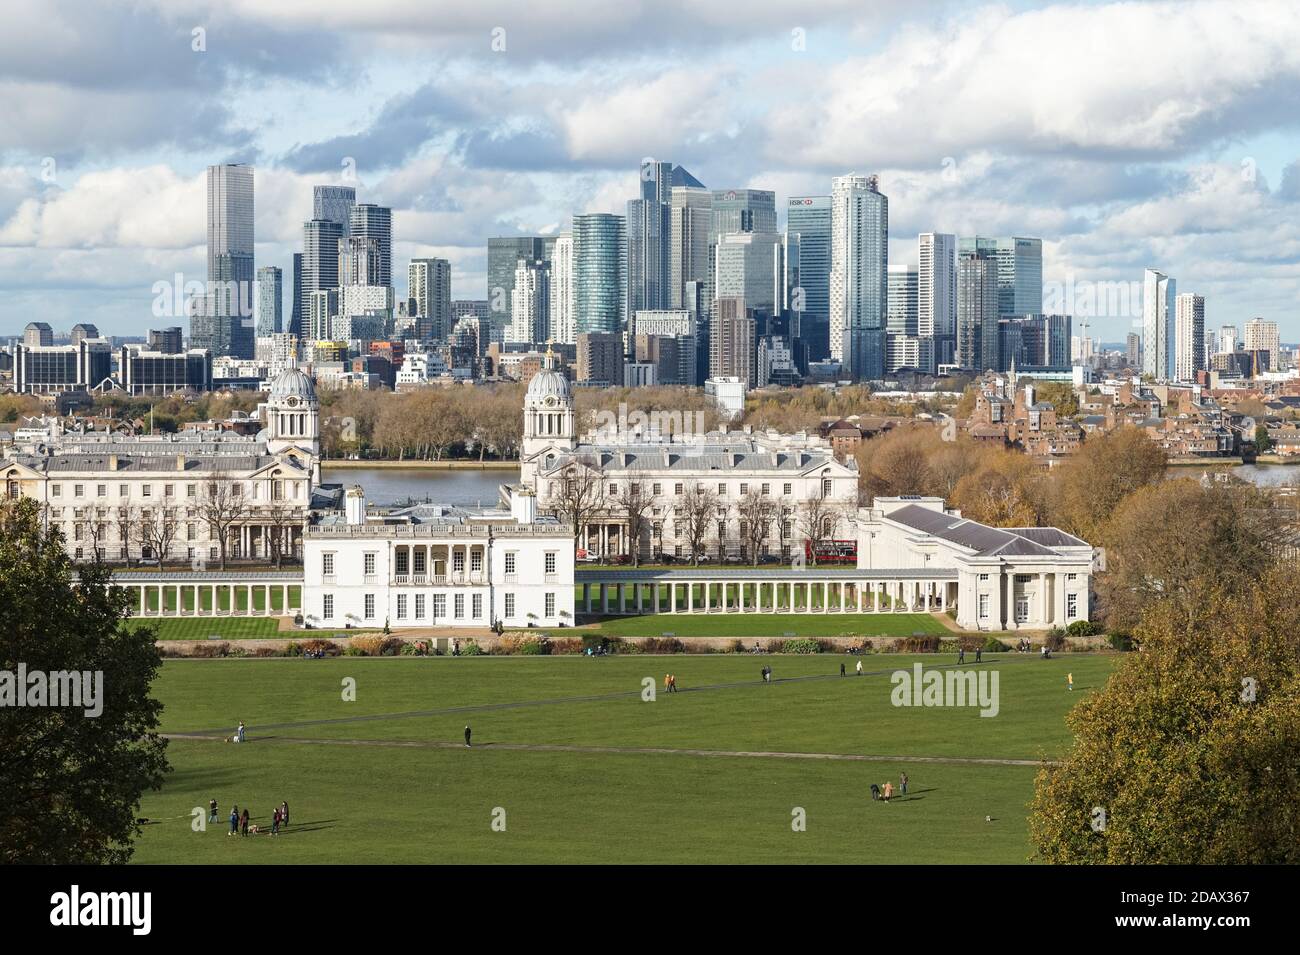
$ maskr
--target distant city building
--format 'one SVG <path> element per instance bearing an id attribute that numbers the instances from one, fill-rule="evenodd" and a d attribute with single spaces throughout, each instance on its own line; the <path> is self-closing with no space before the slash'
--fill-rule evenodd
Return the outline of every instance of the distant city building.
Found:
<path id="1" fill-rule="evenodd" d="M 1175 334 L 1174 326 L 1176 311 L 1176 281 L 1158 270 L 1146 269 L 1144 275 L 1143 318 L 1143 373 L 1156 379 L 1168 379 L 1173 374 Z"/>
<path id="2" fill-rule="evenodd" d="M 410 260 L 408 267 L 408 314 L 415 318 L 416 337 L 425 342 L 441 340 L 449 333 L 453 325 L 451 289 L 451 262 L 442 258 L 420 258 Z"/>
<path id="3" fill-rule="evenodd" d="M 628 299 L 627 310 L 629 314 L 637 310 L 667 308 L 671 302 L 671 211 L 672 163 L 646 160 L 640 166 L 640 197 L 628 201 L 626 222 Z"/>
<path id="4" fill-rule="evenodd" d="M 670 231 L 670 295 L 668 305 L 673 309 L 684 308 L 697 311 L 691 300 L 697 297 L 702 300 L 710 269 L 709 242 L 712 219 L 712 192 L 698 183 L 694 185 L 674 185 L 671 190 Z M 687 291 L 690 284 L 695 286 L 695 290 Z"/>
<path id="5" fill-rule="evenodd" d="M 626 252 L 625 223 L 624 217 L 602 213 L 574 215 L 572 232 L 573 240 L 574 300 L 575 331 L 579 341 L 584 333 L 622 333 L 625 325 L 625 274 Z M 615 381 L 621 380 L 621 373 Z"/>
<path id="6" fill-rule="evenodd" d="M 998 335 L 999 329 L 999 307 L 998 262 L 991 252 L 981 249 L 967 249 L 958 253 L 957 322 L 956 358 L 960 366 L 979 372 L 986 371 L 1000 363 Z"/>
<path id="7" fill-rule="evenodd" d="M 24 329 L 23 344 L 29 347 L 44 347 L 53 345 L 53 330 L 47 322 L 30 322 Z"/>
<path id="8" fill-rule="evenodd" d="M 894 335 L 917 336 L 919 324 L 918 299 L 919 285 L 919 274 L 916 266 L 901 265 L 889 267 L 888 302 L 886 329 L 889 334 Z"/>
<path id="9" fill-rule="evenodd" d="M 88 323 L 77 323 L 72 327 L 69 337 L 70 343 L 74 345 L 85 339 L 97 339 L 101 337 L 96 325 Z"/>
<path id="10" fill-rule="evenodd" d="M 257 323 L 256 330 L 258 336 L 266 336 L 283 331 L 282 322 L 283 274 L 279 267 L 265 266 L 257 269 L 258 285 L 257 312 Z"/>
<path id="11" fill-rule="evenodd" d="M 799 313 L 801 336 L 819 342 L 829 336 L 831 252 L 831 196 L 801 196 L 787 199 L 787 235 L 798 235 L 799 260 L 798 287 L 802 293 L 798 304 L 791 302 L 790 308 Z M 812 360 L 821 360 L 825 354 L 813 353 Z"/>
<path id="12" fill-rule="evenodd" d="M 180 391 L 206 392 L 212 389 L 213 363 L 210 351 L 194 349 L 184 353 L 171 353 L 126 346 L 118 350 L 118 384 L 130 395 L 167 395 Z"/>
<path id="13" fill-rule="evenodd" d="M 571 345 L 576 343 L 573 238 L 570 233 L 563 233 L 556 238 L 551 257 L 549 311 L 549 337 L 552 341 Z"/>
<path id="14" fill-rule="evenodd" d="M 303 253 L 293 253 L 292 262 L 292 300 L 290 322 L 288 332 L 296 336 L 301 336 L 304 311 L 303 284 Z"/>
<path id="15" fill-rule="evenodd" d="M 70 391 L 87 391 L 97 389 L 112 377 L 112 351 L 108 341 L 101 339 L 83 339 L 76 344 L 31 346 L 24 344 L 15 344 L 13 351 L 14 390 L 18 393 L 53 394 Z"/>
<path id="16" fill-rule="evenodd" d="M 932 349 L 936 363 L 951 363 L 954 359 L 956 350 L 957 306 L 956 236 L 944 233 L 920 233 L 918 237 L 918 277 L 917 301 L 918 323 L 917 334 L 933 341 Z M 1040 310 L 1038 305 L 1030 311 Z"/>
<path id="17" fill-rule="evenodd" d="M 756 361 L 757 329 L 753 309 L 747 308 L 743 297 L 722 297 L 715 302 L 715 314 L 710 324 L 710 378 L 737 378 L 744 382 L 747 388 L 754 387 L 756 379 Z"/>
<path id="18" fill-rule="evenodd" d="M 1205 302 L 1203 296 L 1184 292 L 1176 297 L 1175 310 L 1174 379 L 1180 382 L 1196 382 L 1196 373 L 1205 369 Z"/>
<path id="19" fill-rule="evenodd" d="M 390 208 L 372 204 L 356 204 L 350 208 L 350 233 L 344 238 L 371 240 L 378 253 L 377 272 L 369 277 L 369 281 L 363 284 L 392 287 L 392 213 Z"/>
<path id="20" fill-rule="evenodd" d="M 207 172 L 207 291 L 192 303 L 190 339 L 193 347 L 209 349 L 213 354 L 252 358 L 254 350 L 254 169 L 246 164 L 209 165 Z"/>
<path id="21" fill-rule="evenodd" d="M 344 238 L 350 235 L 352 210 L 356 203 L 356 192 L 355 187 L 319 185 L 313 188 L 313 219 L 330 221 L 339 225 L 341 232 L 340 238 Z"/>
<path id="22" fill-rule="evenodd" d="M 623 370 L 624 356 L 622 335 L 614 332 L 580 332 L 577 337 L 577 358 L 576 362 L 577 382 L 583 384 L 603 384 L 607 386 L 618 386 L 623 380 Z"/>
<path id="23" fill-rule="evenodd" d="M 179 354 L 183 349 L 183 340 L 182 329 L 176 326 L 150 330 L 147 337 L 147 350 L 169 354 Z"/>
<path id="24" fill-rule="evenodd" d="M 878 177 L 850 175 L 834 178 L 832 185 L 832 264 L 830 286 L 830 349 L 832 358 L 841 363 L 843 371 L 851 380 L 874 380 L 883 377 L 886 354 L 885 326 L 887 313 L 888 267 L 888 199 L 878 191 Z"/>
<path id="25" fill-rule="evenodd" d="M 489 318 L 501 333 L 511 322 L 511 298 L 518 261 L 522 259 L 526 261 L 550 260 L 555 243 L 556 237 L 529 236 L 489 237 L 488 244 L 487 269 Z"/>
<path id="26" fill-rule="evenodd" d="M 1244 324 L 1244 350 L 1248 352 L 1259 351 L 1268 352 L 1268 370 L 1275 371 L 1281 369 L 1279 329 L 1277 323 L 1264 320 L 1260 318 L 1254 318 Z"/>
<path id="27" fill-rule="evenodd" d="M 1136 371 L 1141 368 L 1142 353 L 1141 344 L 1141 335 L 1131 332 L 1126 335 L 1126 364 L 1129 369 Z"/>
<path id="28" fill-rule="evenodd" d="M 550 309 L 550 272 L 547 261 L 539 260 L 531 262 L 521 259 L 517 265 L 511 304 L 512 318 L 506 340 L 511 342 L 530 343 L 547 341 Z"/>
<path id="29" fill-rule="evenodd" d="M 1042 257 L 1042 239 L 1021 237 L 1003 237 L 993 238 L 976 236 L 960 238 L 957 249 L 958 253 L 979 251 L 992 257 L 997 262 L 997 278 L 999 298 L 998 316 L 1007 315 L 1040 313 L 1043 308 Z"/>

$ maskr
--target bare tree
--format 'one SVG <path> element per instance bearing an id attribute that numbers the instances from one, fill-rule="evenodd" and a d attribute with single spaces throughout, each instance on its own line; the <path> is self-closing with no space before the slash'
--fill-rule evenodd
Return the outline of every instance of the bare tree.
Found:
<path id="1" fill-rule="evenodd" d="M 104 507 L 86 507 L 79 522 L 83 537 L 91 542 L 94 561 L 98 563 L 104 556 L 102 551 L 109 536 L 109 510 Z"/>
<path id="2" fill-rule="evenodd" d="M 285 502 L 276 502 L 262 509 L 261 515 L 265 520 L 270 533 L 269 542 L 270 552 L 278 570 L 281 566 L 286 553 L 292 556 L 293 546 L 292 535 L 294 526 L 301 523 L 302 518 L 297 507 Z"/>
<path id="3" fill-rule="evenodd" d="M 751 490 L 742 497 L 737 506 L 738 515 L 741 523 L 741 535 L 752 565 L 757 565 L 771 532 L 773 522 L 777 517 L 779 510 L 778 502 L 770 496 Z"/>
<path id="4" fill-rule="evenodd" d="M 574 528 L 575 547 L 593 517 L 603 511 L 606 505 L 603 468 L 593 459 L 576 461 L 568 466 L 561 475 L 550 481 L 550 489 L 543 506 Z"/>
<path id="5" fill-rule="evenodd" d="M 799 508 L 800 529 L 809 545 L 811 560 L 815 564 L 823 543 L 834 538 L 835 532 L 843 518 L 843 514 L 837 502 L 825 496 L 819 495 L 802 502 Z"/>
<path id="6" fill-rule="evenodd" d="M 624 523 L 627 529 L 630 553 L 634 567 L 639 566 L 642 536 L 650 525 L 650 516 L 657 500 L 654 495 L 645 491 L 642 482 L 629 482 L 626 486 L 610 499 L 611 508 Z"/>
<path id="7" fill-rule="evenodd" d="M 199 515 L 208 527 L 210 539 L 216 542 L 219 548 L 220 570 L 226 569 L 230 529 L 250 515 L 250 502 L 239 482 L 215 472 L 205 484 L 199 502 Z"/>
<path id="8" fill-rule="evenodd" d="M 140 520 L 140 510 L 134 506 L 122 505 L 117 508 L 115 513 L 118 540 L 128 565 L 130 565 L 131 542 L 135 535 L 135 529 Z"/>
<path id="9" fill-rule="evenodd" d="M 678 510 L 685 526 L 687 544 L 692 562 L 697 566 L 704 555 L 709 532 L 716 518 L 718 506 L 718 496 L 712 488 L 702 484 L 696 484 L 685 492 Z"/>
<path id="10" fill-rule="evenodd" d="M 178 509 L 173 506 L 161 506 L 144 509 L 141 513 L 139 522 L 136 526 L 137 539 L 141 546 L 142 555 L 147 551 L 151 552 L 158 560 L 160 568 L 168 556 L 179 531 Z"/>
<path id="11" fill-rule="evenodd" d="M 789 547 L 794 529 L 794 524 L 797 513 L 797 505 L 790 499 L 783 496 L 777 500 L 775 519 L 777 529 L 779 546 L 781 554 L 785 555 Z"/>

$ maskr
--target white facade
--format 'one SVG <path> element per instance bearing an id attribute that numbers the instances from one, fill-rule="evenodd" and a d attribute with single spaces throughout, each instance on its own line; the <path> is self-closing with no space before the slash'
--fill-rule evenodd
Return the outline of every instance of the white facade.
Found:
<path id="1" fill-rule="evenodd" d="M 1269 372 L 1275 372 L 1280 371 L 1280 344 L 1278 327 L 1277 323 L 1255 318 L 1245 323 L 1244 330 L 1244 351 L 1267 351 L 1269 355 Z"/>
<path id="2" fill-rule="evenodd" d="M 323 517 L 307 528 L 304 544 L 304 619 L 313 627 L 459 627 L 488 629 L 498 622 L 507 629 L 572 626 L 574 610 L 574 547 L 571 527 L 537 514 L 535 497 L 523 488 L 510 489 L 509 508 L 477 509 L 425 504 L 379 514 L 367 513 L 363 494 L 358 486 L 345 492 L 345 511 Z"/>
<path id="3" fill-rule="evenodd" d="M 941 498 L 894 497 L 874 499 L 871 508 L 863 508 L 856 519 L 859 569 L 956 569 L 957 624 L 965 630 L 995 631 L 1065 627 L 1074 622 L 1089 619 L 1093 548 L 1082 540 L 1053 528 L 995 528 L 962 518 L 959 512 L 946 509 Z"/>
<path id="4" fill-rule="evenodd" d="M 1177 382 L 1194 382 L 1197 371 L 1205 369 L 1205 330 L 1204 296 L 1184 292 L 1176 297 L 1174 377 Z"/>
<path id="5" fill-rule="evenodd" d="M 549 315 L 549 334 L 552 341 L 568 344 L 576 343 L 574 283 L 573 239 L 571 233 L 563 233 L 556 238 L 552 253 L 550 275 L 551 286 L 548 305 Z"/>
<path id="6" fill-rule="evenodd" d="M 1176 281 L 1156 270 L 1147 269 L 1144 274 L 1143 317 L 1143 373 L 1158 379 L 1167 379 L 1173 374 L 1172 359 L 1175 333 L 1174 328 L 1176 289 Z"/>

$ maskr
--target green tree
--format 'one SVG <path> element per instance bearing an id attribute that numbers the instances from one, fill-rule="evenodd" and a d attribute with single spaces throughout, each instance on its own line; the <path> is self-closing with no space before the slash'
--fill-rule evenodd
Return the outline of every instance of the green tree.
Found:
<path id="1" fill-rule="evenodd" d="M 0 706 L 0 792 L 4 795 L 0 820 L 0 864 L 97 864 L 126 862 L 131 854 L 140 796 L 147 789 L 158 789 L 168 768 L 164 740 L 156 733 L 161 706 L 148 692 L 161 664 L 153 630 L 126 627 L 126 595 L 109 587 L 109 570 L 97 565 L 82 565 L 79 582 L 57 531 L 43 531 L 37 503 L 29 499 L 0 502 L 0 671 L 14 675 L 22 663 L 28 673 L 102 672 L 101 713 L 88 717 L 85 707 Z"/>
<path id="2" fill-rule="evenodd" d="M 1268 433 L 1267 427 L 1263 425 L 1257 425 L 1254 435 L 1254 442 L 1258 453 L 1265 453 L 1271 449 L 1271 439 Z"/>
<path id="3" fill-rule="evenodd" d="M 1143 652 L 1126 655 L 1103 689 L 1084 698 L 1066 720 L 1076 739 L 1062 762 L 1039 770 L 1029 825 L 1037 857 L 1051 863 L 1175 864 L 1294 864 L 1300 861 L 1300 633 L 1297 625 L 1300 585 L 1289 568 L 1277 566 L 1243 588 L 1209 576 L 1149 609 L 1135 633 Z"/>

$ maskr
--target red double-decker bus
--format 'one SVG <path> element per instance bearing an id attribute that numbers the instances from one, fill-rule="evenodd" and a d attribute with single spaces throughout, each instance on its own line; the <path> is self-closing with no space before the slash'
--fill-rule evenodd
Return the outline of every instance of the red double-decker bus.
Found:
<path id="1" fill-rule="evenodd" d="M 853 540 L 827 540 L 819 542 L 815 545 L 810 541 L 805 541 L 805 559 L 808 564 L 827 565 L 857 565 L 857 542 Z"/>

